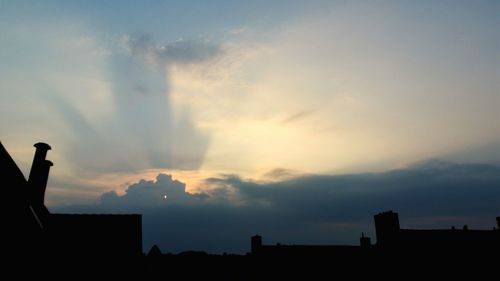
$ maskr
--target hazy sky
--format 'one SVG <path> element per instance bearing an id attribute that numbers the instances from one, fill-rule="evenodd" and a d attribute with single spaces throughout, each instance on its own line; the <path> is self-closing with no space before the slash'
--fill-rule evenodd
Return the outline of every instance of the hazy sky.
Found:
<path id="1" fill-rule="evenodd" d="M 47 157 L 54 162 L 47 192 L 47 204 L 52 207 L 98 202 L 103 193 L 114 190 L 119 198 L 137 180 L 154 180 L 159 173 L 167 173 L 186 185 L 186 190 L 198 194 L 221 189 L 206 179 L 234 177 L 265 185 L 308 175 L 377 172 L 406 167 L 423 160 L 437 158 L 458 163 L 500 163 L 500 3 L 496 1 L 12 1 L 0 0 L 0 139 L 27 176 L 33 155 L 35 142 L 44 141 L 54 147 Z"/>

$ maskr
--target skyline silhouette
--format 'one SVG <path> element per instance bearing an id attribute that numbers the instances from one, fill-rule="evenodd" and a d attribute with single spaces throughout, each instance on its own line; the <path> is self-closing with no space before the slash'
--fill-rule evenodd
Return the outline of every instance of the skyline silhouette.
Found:
<path id="1" fill-rule="evenodd" d="M 166 279 L 178 274 L 185 279 L 356 279 L 367 274 L 372 279 L 406 279 L 409 275 L 429 279 L 434 268 L 447 280 L 473 272 L 471 279 L 480 279 L 479 272 L 490 272 L 495 268 L 500 210 L 500 126 L 499 50 L 500 2 L 495 0 L 346 1 L 342 0 L 252 0 L 190 0 L 104 1 L 27 0 L 0 2 L 0 170 L 2 191 L 3 251 L 19 280 L 33 272 L 43 278 L 82 276 L 95 279 L 96 273 L 105 271 L 105 278 L 152 277 Z"/>
<path id="2" fill-rule="evenodd" d="M 34 213 L 33 225 L 43 226 L 52 221 L 52 229 L 58 229 L 57 224 L 67 225 L 69 236 L 80 237 L 98 235 L 80 230 L 80 224 L 87 225 L 93 220 L 112 225 L 113 217 L 109 214 L 142 214 L 144 225 L 144 235 L 140 242 L 146 252 L 155 244 L 170 253 L 178 253 L 194 250 L 217 254 L 225 253 L 244 254 L 248 249 L 245 237 L 254 232 L 260 232 L 272 240 L 309 245 L 318 244 L 356 245 L 362 231 L 368 238 L 376 235 L 370 227 L 367 214 L 390 208 L 401 210 L 414 216 L 413 228 L 441 229 L 446 221 L 456 224 L 468 224 L 473 228 L 477 228 L 478 218 L 486 218 L 479 229 L 491 229 L 491 222 L 487 217 L 495 217 L 497 191 L 490 189 L 497 182 L 500 168 L 482 165 L 456 166 L 434 161 L 424 165 L 420 164 L 415 170 L 397 170 L 383 174 L 298 178 L 268 186 L 240 181 L 247 187 L 236 191 L 242 203 L 236 205 L 220 191 L 194 194 L 186 192 L 184 184 L 167 175 L 159 175 L 156 181 L 142 181 L 134 185 L 122 196 L 112 192 L 102 195 L 100 204 L 75 206 L 49 210 L 44 203 L 45 191 L 49 170 L 53 163 L 44 159 L 50 146 L 38 142 L 30 177 L 27 182 L 2 144 L 4 168 L 7 178 L 11 177 L 12 186 L 24 186 L 21 193 L 11 193 L 15 199 L 26 195 L 29 203 L 29 211 Z M 361 197 L 360 183 L 366 183 L 368 188 L 377 189 L 378 196 Z M 437 217 L 450 211 L 461 215 L 454 218 L 426 222 L 426 216 Z M 307 185 L 312 194 L 330 192 L 321 199 L 304 197 L 300 192 Z M 320 218 L 326 222 L 330 221 L 334 223 L 330 229 L 317 228 L 324 223 L 312 223 Z M 284 202 L 293 208 L 279 214 L 274 214 Z M 233 186 L 238 186 L 239 179 L 213 179 L 224 182 L 232 182 Z M 406 183 L 404 194 L 398 194 L 394 189 Z M 423 195 L 427 198 L 433 192 L 432 201 L 426 202 L 418 198 Z M 100 216 L 78 216 L 82 214 L 103 214 Z M 457 178 L 448 182 L 442 178 Z M 475 194 L 469 194 L 473 184 Z M 262 200 L 267 200 L 267 205 L 262 205 Z M 350 189 L 351 194 L 341 191 Z M 204 230 L 202 235 L 198 229 Z M 397 197 L 399 202 L 392 200 Z M 484 200 L 487 195 L 490 199 Z"/>
<path id="3" fill-rule="evenodd" d="M 5 229 L 9 243 L 4 244 L 4 255 L 8 258 L 27 255 L 42 256 L 50 254 L 56 257 L 87 257 L 101 258 L 105 257 L 135 260 L 142 256 L 157 260 L 164 256 L 156 244 L 146 254 L 142 249 L 142 215 L 64 214 L 51 213 L 46 207 L 44 201 L 46 187 L 52 162 L 46 159 L 47 152 L 52 148 L 46 143 L 37 143 L 29 179 L 25 180 L 10 155 L 0 142 L 0 161 L 5 187 L 9 187 L 14 193 L 9 194 L 9 204 L 4 205 Z M 371 239 L 362 232 L 358 245 L 289 245 L 277 243 L 276 246 L 263 244 L 262 236 L 252 235 L 250 251 L 246 254 L 261 258 L 299 259 L 314 258 L 353 259 L 349 261 L 354 264 L 358 259 L 379 256 L 390 258 L 400 255 L 408 256 L 433 256 L 447 259 L 466 261 L 476 256 L 489 255 L 500 251 L 500 216 L 496 217 L 497 226 L 490 230 L 472 230 L 465 224 L 461 230 L 454 226 L 449 229 L 417 230 L 401 229 L 398 213 L 387 211 L 374 215 L 376 243 L 372 244 Z M 176 255 L 192 258 L 209 256 L 206 252 L 189 250 Z"/>

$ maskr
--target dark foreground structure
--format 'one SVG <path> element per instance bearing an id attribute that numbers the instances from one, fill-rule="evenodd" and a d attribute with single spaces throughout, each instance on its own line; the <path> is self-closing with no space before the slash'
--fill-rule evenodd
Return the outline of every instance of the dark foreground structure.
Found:
<path id="1" fill-rule="evenodd" d="M 374 280 L 440 279 L 447 280 L 458 278 L 473 278 L 473 280 L 488 280 L 498 273 L 500 258 L 500 232 L 497 227 L 490 230 L 471 230 L 466 227 L 460 229 L 422 230 L 400 229 L 398 214 L 392 211 L 387 211 L 374 216 L 377 242 L 372 244 L 370 238 L 362 235 L 359 245 L 265 245 L 261 236 L 257 235 L 251 237 L 250 252 L 245 255 L 212 255 L 202 252 L 185 252 L 177 255 L 162 254 L 159 248 L 155 246 L 151 249 L 145 260 L 145 273 L 154 274 L 166 270 L 173 273 L 181 273 L 186 279 L 195 279 L 207 277 L 226 280 L 322 280 L 370 278 Z M 500 227 L 500 217 L 497 217 L 497 226 Z"/>
<path id="2" fill-rule="evenodd" d="M 206 277 L 229 280 L 270 280 L 294 279 L 317 280 L 369 278 L 387 280 L 426 279 L 443 279 L 471 277 L 475 280 L 490 279 L 491 275 L 498 274 L 500 246 L 500 232 L 497 227 L 490 230 L 471 230 L 466 227 L 436 230 L 413 230 L 400 228 L 398 214 L 392 211 L 387 211 L 374 216 L 377 240 L 373 245 L 371 239 L 362 235 L 359 245 L 265 245 L 261 236 L 257 235 L 251 237 L 250 252 L 245 255 L 210 255 L 206 253 L 190 251 L 176 255 L 162 254 L 159 248 L 154 245 L 146 258 L 146 272 L 152 273 L 167 270 L 175 272 L 182 272 L 185 278 L 194 279 Z M 184 270 L 185 266 L 196 268 L 196 270 Z M 497 226 L 500 227 L 500 217 L 497 217 Z"/>
<path id="3" fill-rule="evenodd" d="M 78 214 L 51 214 L 44 204 L 45 191 L 50 168 L 53 164 L 45 158 L 51 147 L 43 142 L 35 144 L 36 150 L 28 181 L 0 142 L 0 174 L 2 178 L 1 231 L 1 253 L 0 272 L 20 280 L 24 276 L 72 278 L 76 277 L 142 278 L 182 279 L 253 280 L 287 279 L 322 280 L 367 278 L 387 280 L 392 279 L 444 279 L 470 277 L 477 279 L 497 279 L 500 266 L 500 217 L 496 218 L 497 227 L 490 230 L 471 230 L 466 226 L 460 229 L 422 230 L 400 229 L 398 214 L 392 211 L 380 213 L 374 216 L 376 231 L 376 243 L 372 243 L 371 239 L 362 235 L 359 245 L 265 245 L 260 235 L 251 236 L 251 251 L 245 255 L 211 255 L 203 252 L 189 251 L 175 255 L 163 254 L 156 245 L 144 256 L 142 249 L 142 215 Z"/>
<path id="4" fill-rule="evenodd" d="M 461 230 L 456 228 L 435 230 L 424 230 L 402 229 L 400 227 L 398 214 L 392 211 L 388 211 L 374 215 L 377 239 L 376 244 L 372 245 L 370 239 L 362 234 L 359 246 L 306 245 L 262 245 L 262 236 L 256 235 L 251 238 L 251 254 L 259 256 L 275 257 L 288 256 L 305 257 L 326 256 L 344 258 L 377 253 L 405 255 L 431 255 L 435 257 L 444 257 L 449 256 L 455 258 L 466 259 L 471 255 L 475 257 L 482 255 L 497 255 L 500 251 L 500 217 L 496 217 L 498 228 L 494 227 L 490 230 L 470 230 L 465 225 Z"/>
<path id="5" fill-rule="evenodd" d="M 92 258 L 87 261 L 111 258 L 125 259 L 138 257 L 142 256 L 142 230 L 141 215 L 55 214 L 50 213 L 44 203 L 45 191 L 52 161 L 46 160 L 47 151 L 52 148 L 46 143 L 35 143 L 36 150 L 28 180 L 26 180 L 18 167 L 0 142 L 0 170 L 2 181 L 3 198 L 2 203 L 2 242 L 1 247 L 2 258 L 28 263 L 35 260 L 39 265 L 42 261 L 55 260 L 61 261 Z"/>
<path id="6" fill-rule="evenodd" d="M 375 276 L 389 279 L 414 276 L 454 277 L 466 275 L 485 276 L 498 273 L 500 258 L 500 217 L 495 218 L 497 226 L 489 230 L 471 230 L 466 226 L 460 229 L 453 228 L 449 229 L 427 230 L 400 229 L 398 213 L 391 211 L 387 211 L 374 216 L 377 240 L 375 244 L 371 244 L 371 239 L 362 235 L 358 246 L 312 245 L 266 245 L 262 243 L 262 237 L 258 235 L 251 237 L 251 256 L 265 268 L 269 263 L 290 265 L 292 275 L 306 273 L 300 269 L 307 268 L 307 275 L 321 272 L 330 271 L 324 267 L 333 268 L 337 275 L 354 277 Z M 271 266 L 268 270 L 273 271 Z"/>

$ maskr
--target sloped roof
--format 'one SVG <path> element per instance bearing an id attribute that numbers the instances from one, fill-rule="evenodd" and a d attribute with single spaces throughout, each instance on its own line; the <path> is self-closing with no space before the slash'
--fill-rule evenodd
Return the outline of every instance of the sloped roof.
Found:
<path id="1" fill-rule="evenodd" d="M 0 140 L 0 175 L 4 176 L 5 175 L 10 175 L 10 177 L 14 177 L 18 179 L 17 180 L 26 182 L 26 180 L 20 169 L 19 169 L 17 165 L 5 148 Z"/>
<path id="2" fill-rule="evenodd" d="M 23 174 L 5 148 L 0 141 L 0 175 L 1 179 L 0 181 L 2 188 L 2 193 L 9 200 L 4 200 L 14 203 L 13 200 L 18 201 L 16 202 L 22 201 L 28 205 L 27 182 Z"/>
<path id="3" fill-rule="evenodd" d="M 1 196 L 2 200 L 0 206 L 5 219 L 4 224 L 10 224 L 17 228 L 26 229 L 36 229 L 42 227 L 39 223 L 37 216 L 34 210 L 30 205 L 28 190 L 28 183 L 23 174 L 1 142 L 0 143 L 0 182 Z M 14 231 L 13 227 L 10 229 Z"/>

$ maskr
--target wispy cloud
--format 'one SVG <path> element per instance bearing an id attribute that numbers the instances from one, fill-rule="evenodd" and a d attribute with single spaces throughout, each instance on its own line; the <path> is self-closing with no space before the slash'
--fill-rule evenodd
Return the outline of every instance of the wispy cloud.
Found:
<path id="1" fill-rule="evenodd" d="M 305 110 L 298 112 L 287 117 L 283 119 L 283 120 L 278 123 L 282 124 L 287 124 L 301 120 L 305 118 L 314 113 L 314 110 Z"/>
<path id="2" fill-rule="evenodd" d="M 216 58 L 224 53 L 220 45 L 214 43 L 207 39 L 200 38 L 196 39 L 181 39 L 163 44 L 158 44 L 154 42 L 150 35 L 144 34 L 131 35 L 124 38 L 124 42 L 132 55 L 138 56 L 142 56 L 146 55 L 155 56 L 154 59 L 163 60 L 162 63 L 197 63 Z"/>

